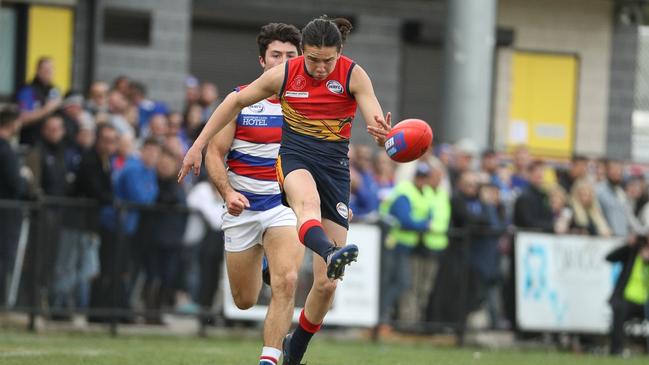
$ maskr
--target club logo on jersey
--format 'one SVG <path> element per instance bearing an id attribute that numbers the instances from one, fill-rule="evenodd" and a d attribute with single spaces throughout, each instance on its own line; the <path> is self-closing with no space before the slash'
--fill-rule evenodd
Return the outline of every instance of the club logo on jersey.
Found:
<path id="1" fill-rule="evenodd" d="M 284 95 L 287 97 L 302 98 L 308 98 L 309 96 L 309 92 L 288 91 L 286 91 Z"/>
<path id="2" fill-rule="evenodd" d="M 257 103 L 249 106 L 250 111 L 251 111 L 255 113 L 262 113 L 264 110 L 264 105 L 261 103 Z"/>
<path id="3" fill-rule="evenodd" d="M 387 140 L 385 142 L 384 146 L 388 155 L 393 156 L 399 152 L 405 149 L 406 147 L 405 137 L 403 132 L 399 132 Z"/>
<path id="4" fill-rule="evenodd" d="M 336 205 L 336 209 L 339 215 L 345 219 L 348 219 L 348 209 L 347 205 L 342 202 L 340 202 Z"/>
<path id="5" fill-rule="evenodd" d="M 298 90 L 298 91 L 303 89 L 305 87 L 306 83 L 306 79 L 301 75 L 297 75 L 293 80 L 291 84 L 291 89 Z"/>
<path id="6" fill-rule="evenodd" d="M 342 84 L 339 82 L 335 80 L 329 80 L 326 84 L 327 89 L 331 92 L 337 94 L 342 94 L 344 91 Z"/>

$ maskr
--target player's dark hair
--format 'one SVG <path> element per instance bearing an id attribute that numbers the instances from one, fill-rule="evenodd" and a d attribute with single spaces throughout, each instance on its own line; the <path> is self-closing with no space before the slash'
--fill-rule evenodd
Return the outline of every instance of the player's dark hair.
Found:
<path id="1" fill-rule="evenodd" d="M 328 17 L 324 16 L 309 22 L 302 30 L 302 50 L 305 46 L 326 47 L 336 47 L 339 52 L 347 37 L 353 27 L 349 20 L 342 18 L 329 19 Z"/>
<path id="2" fill-rule="evenodd" d="M 273 42 L 273 41 L 288 42 L 292 44 L 300 51 L 300 46 L 302 37 L 298 28 L 292 25 L 281 23 L 270 23 L 261 27 L 260 31 L 257 37 L 257 43 L 259 47 L 259 52 L 261 57 L 264 58 L 269 44 Z"/>

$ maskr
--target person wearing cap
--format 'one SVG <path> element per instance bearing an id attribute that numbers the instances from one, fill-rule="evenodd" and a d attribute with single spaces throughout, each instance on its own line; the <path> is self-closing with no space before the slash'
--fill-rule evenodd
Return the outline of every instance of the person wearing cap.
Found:
<path id="1" fill-rule="evenodd" d="M 199 80 L 195 77 L 190 75 L 185 78 L 185 90 L 184 113 L 186 113 L 190 105 L 197 103 L 199 103 L 200 97 Z"/>
<path id="2" fill-rule="evenodd" d="M 65 133 L 64 141 L 67 146 L 71 146 L 75 143 L 76 135 L 78 134 L 82 124 L 94 123 L 94 119 L 91 114 L 83 109 L 84 102 L 84 98 L 81 93 L 74 91 L 70 91 L 65 95 L 59 115 L 63 118 Z"/>
<path id="3" fill-rule="evenodd" d="M 460 177 L 463 173 L 472 170 L 474 166 L 472 166 L 474 158 L 478 153 L 478 148 L 475 142 L 469 139 L 461 139 L 454 144 L 453 149 L 452 163 L 449 167 L 449 175 L 451 186 L 454 190 L 457 189 L 457 184 Z"/>
<path id="4" fill-rule="evenodd" d="M 431 203 L 434 193 L 430 185 L 432 169 L 427 162 L 418 162 L 416 166 L 415 175 L 412 180 L 406 180 L 398 184 L 393 191 L 392 195 L 381 204 L 380 210 L 382 215 L 392 224 L 385 241 L 386 246 L 383 271 L 383 296 L 381 300 L 381 312 L 379 330 L 379 335 L 385 335 L 391 331 L 390 321 L 397 302 L 401 296 L 411 285 L 411 254 L 413 249 L 424 242 L 432 240 L 431 223 L 433 216 L 433 207 Z"/>
<path id="5" fill-rule="evenodd" d="M 91 85 L 88 91 L 87 98 L 84 109 L 93 115 L 108 113 L 108 97 L 109 87 L 107 83 L 103 81 L 94 81 Z"/>
<path id="6" fill-rule="evenodd" d="M 448 231 L 451 215 L 450 197 L 448 192 L 442 185 L 445 169 L 443 164 L 437 159 L 433 157 L 427 161 L 431 161 L 430 190 L 427 198 L 432 207 L 432 219 L 426 239 L 420 240 L 417 246 L 411 253 L 411 273 L 412 283 L 411 288 L 404 293 L 399 304 L 399 320 L 413 322 L 422 322 L 426 320 L 430 299 L 433 293 L 441 256 L 448 245 Z"/>

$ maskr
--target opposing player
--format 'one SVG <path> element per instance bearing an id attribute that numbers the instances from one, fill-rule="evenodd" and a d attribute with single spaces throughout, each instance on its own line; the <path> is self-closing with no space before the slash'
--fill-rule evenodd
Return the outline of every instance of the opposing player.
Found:
<path id="1" fill-rule="evenodd" d="M 231 290 L 236 305 L 241 309 L 248 309 L 256 303 L 261 287 L 261 269 L 262 255 L 266 254 L 270 270 L 272 295 L 264 325 L 263 346 L 259 364 L 276 365 L 281 355 L 280 346 L 289 329 L 294 309 L 294 299 L 298 275 L 305 249 L 299 243 L 295 229 L 296 218 L 292 210 L 282 205 L 280 191 L 275 172 L 275 162 L 278 155 L 283 119 L 280 103 L 276 96 L 271 96 L 243 109 L 236 118 L 211 139 L 206 156 L 206 166 L 210 176 L 225 201 L 229 213 L 224 216 L 223 225 L 225 239 L 226 261 Z M 298 56 L 301 34 L 295 26 L 279 23 L 271 23 L 262 27 L 257 39 L 259 50 L 259 62 L 264 71 Z M 241 92 L 246 87 L 239 87 L 236 92 Z M 227 171 L 223 161 L 227 161 Z"/>
<path id="2" fill-rule="evenodd" d="M 230 94 L 214 112 L 202 132 L 186 155 L 179 176 L 181 180 L 192 168 L 197 175 L 201 164 L 201 151 L 212 136 L 223 128 L 244 108 L 275 94 L 279 95 L 285 120 L 283 129 L 277 173 L 284 199 L 297 215 L 299 240 L 325 260 L 314 260 L 314 286 L 309 294 L 297 328 L 293 334 L 286 337 L 283 346 L 284 364 L 299 364 L 311 338 L 318 330 L 332 302 L 336 283 L 327 279 L 339 279 L 344 273 L 344 268 L 355 259 L 359 249 L 353 245 L 345 246 L 348 226 L 348 202 L 350 189 L 348 152 L 351 124 L 358 106 L 368 126 L 367 131 L 382 145 L 390 128 L 390 113 L 384 118 L 369 77 L 363 69 L 341 53 L 344 39 L 351 29 L 351 24 L 343 19 L 317 18 L 308 23 L 302 31 L 302 55 L 266 72 L 240 92 Z"/>

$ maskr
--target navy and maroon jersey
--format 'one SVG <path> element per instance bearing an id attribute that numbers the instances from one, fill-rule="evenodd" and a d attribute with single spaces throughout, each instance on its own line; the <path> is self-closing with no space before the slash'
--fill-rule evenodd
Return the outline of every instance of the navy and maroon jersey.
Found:
<path id="1" fill-rule="evenodd" d="M 281 196 L 276 174 L 275 167 L 281 140 L 283 119 L 281 106 L 278 101 L 264 100 L 243 109 L 236 119 L 236 130 L 231 149 L 227 157 L 228 175 L 230 183 L 235 190 L 246 196 L 250 203 L 250 210 L 261 211 L 270 209 L 281 204 Z M 236 91 L 240 91 L 245 86 L 237 87 Z"/>
<path id="2" fill-rule="evenodd" d="M 334 157 L 346 157 L 352 128 L 352 122 L 358 105 L 349 90 L 350 77 L 355 64 L 352 60 L 344 56 L 340 56 L 333 71 L 325 80 L 316 80 L 307 73 L 303 55 L 286 62 L 285 77 L 280 94 L 280 98 L 284 121 L 282 141 L 282 151 L 323 155 Z"/>

